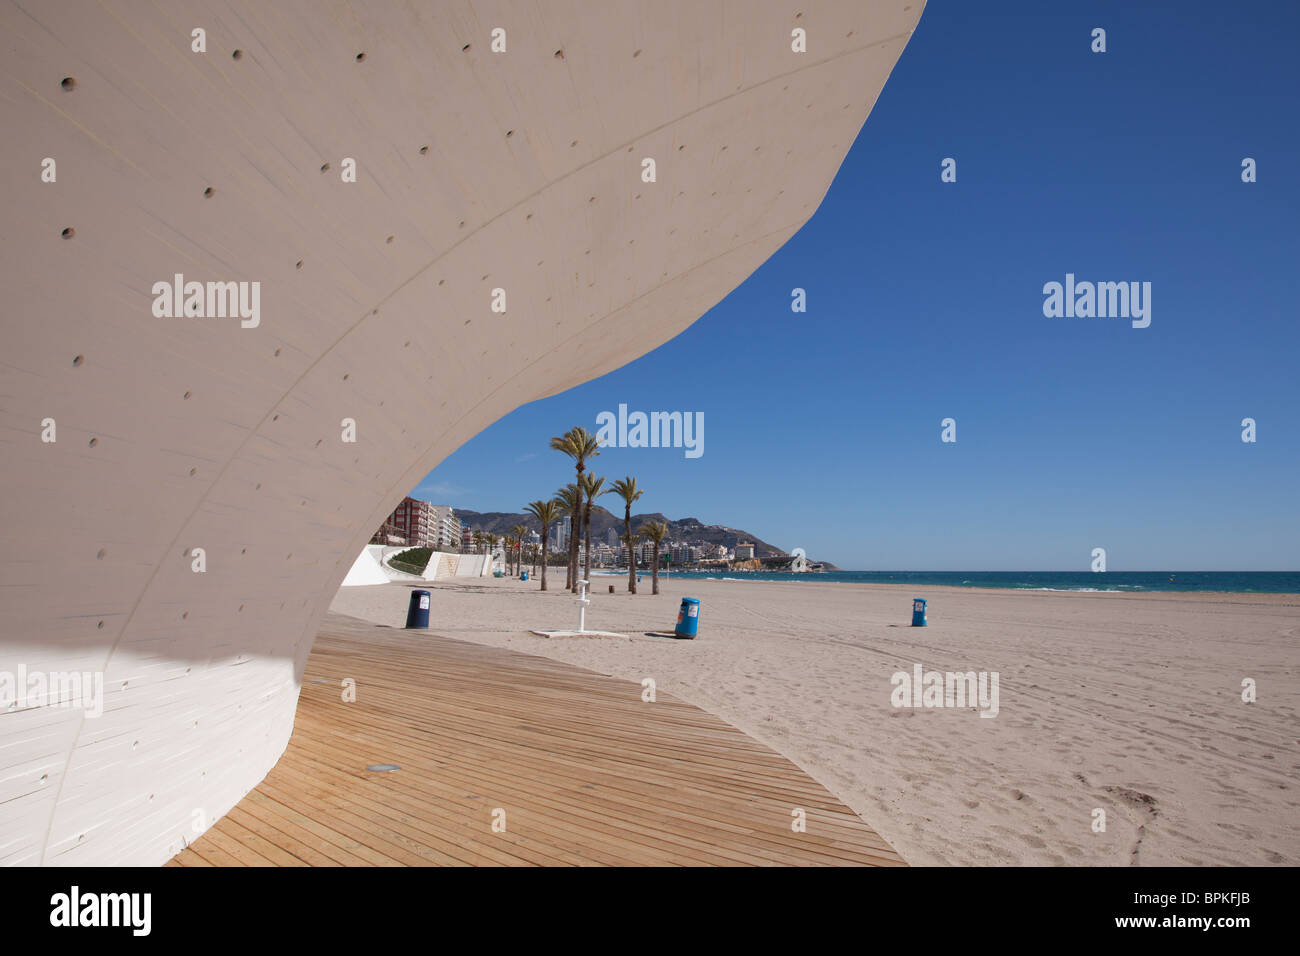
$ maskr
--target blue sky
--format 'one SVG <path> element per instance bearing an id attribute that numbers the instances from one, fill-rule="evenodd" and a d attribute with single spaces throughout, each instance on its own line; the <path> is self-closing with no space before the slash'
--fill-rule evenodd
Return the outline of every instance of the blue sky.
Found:
<path id="1" fill-rule="evenodd" d="M 1295 166 L 1300 160 L 1300 3 L 1028 2 L 988 4 L 933 0 L 820 208 L 803 230 L 733 293 L 675 340 L 603 378 L 515 411 L 452 454 L 415 491 L 418 496 L 476 511 L 517 510 L 572 478 L 569 460 L 546 449 L 549 436 L 618 408 L 704 412 L 705 454 L 688 461 L 679 449 L 605 449 L 594 467 L 611 478 L 634 474 L 646 490 L 641 509 L 738 527 L 848 569 L 1087 570 L 1092 547 L 1106 547 L 1109 570 L 1300 570 L 1300 187 Z M 1069 273 L 1081 280 L 1152 282 L 1151 326 L 1136 330 L 1124 319 L 1044 318 L 1042 286 Z M 807 315 L 789 312 L 793 287 L 808 290 Z M 1107 29 L 1107 53 L 1089 51 L 1092 28 Z M 957 160 L 957 183 L 939 182 L 944 157 Z M 957 420 L 957 443 L 940 442 L 940 421 Z M 1257 160 L 1258 182 L 1241 182 L 1242 158 Z M 1257 420 L 1257 443 L 1240 441 L 1245 417 Z M 760 410 L 760 393 L 789 399 Z"/>

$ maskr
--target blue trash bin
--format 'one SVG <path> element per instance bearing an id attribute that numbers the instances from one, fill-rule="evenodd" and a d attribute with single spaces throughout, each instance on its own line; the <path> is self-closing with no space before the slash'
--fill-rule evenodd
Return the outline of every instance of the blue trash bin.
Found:
<path id="1" fill-rule="evenodd" d="M 691 639 L 697 636 L 699 609 L 700 604 L 699 600 L 687 597 L 682 599 L 675 629 L 676 637 Z"/>
<path id="2" fill-rule="evenodd" d="M 927 626 L 926 610 L 927 606 L 927 599 L 914 599 L 913 603 L 912 626 Z"/>
<path id="3" fill-rule="evenodd" d="M 521 580 L 525 582 L 529 580 L 529 571 L 523 571 L 521 575 Z"/>
<path id="4" fill-rule="evenodd" d="M 416 590 L 411 591 L 406 624 L 406 628 L 427 629 L 429 620 L 430 598 L 430 592 L 426 590 Z"/>

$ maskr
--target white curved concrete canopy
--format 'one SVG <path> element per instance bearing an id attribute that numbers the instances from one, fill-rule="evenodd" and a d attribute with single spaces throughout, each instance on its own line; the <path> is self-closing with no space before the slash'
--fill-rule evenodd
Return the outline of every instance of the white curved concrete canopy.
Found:
<path id="1" fill-rule="evenodd" d="M 292 728 L 302 668 L 324 610 L 371 532 L 423 475 L 466 440 L 512 409 L 617 368 L 680 332 L 748 276 L 812 215 L 916 24 L 923 0 L 722 0 L 445 2 L 19 2 L 0 0 L 0 31 L 7 41 L 0 108 L 5 304 L 0 382 L 4 544 L 0 547 L 0 673 L 102 672 L 103 716 L 37 695 L 0 708 L 0 863 L 155 864 L 167 859 L 256 785 L 281 754 Z M 179 272 L 189 281 L 261 282 L 260 325 L 244 329 L 237 318 L 155 317 L 153 285 Z M 507 52 L 490 52 L 492 28 L 506 29 Z M 657 183 L 641 182 L 642 158 L 656 159 Z M 492 289 L 507 290 L 506 314 L 490 311 Z M 207 53 L 191 52 L 191 30 L 206 29 Z M 357 160 L 357 182 L 340 181 L 343 158 Z M 808 53 L 790 50 L 795 27 L 806 29 Z M 356 443 L 342 441 L 342 419 L 356 420 Z M 41 181 L 44 158 L 55 159 L 56 182 Z M 55 442 L 42 441 L 43 420 L 55 420 Z M 206 571 L 194 571 L 193 548 L 204 548 Z"/>

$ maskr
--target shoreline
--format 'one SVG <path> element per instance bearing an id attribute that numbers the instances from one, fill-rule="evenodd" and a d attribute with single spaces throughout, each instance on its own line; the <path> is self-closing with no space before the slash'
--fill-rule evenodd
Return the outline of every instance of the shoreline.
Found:
<path id="1" fill-rule="evenodd" d="M 921 590 L 960 594 L 975 591 L 999 593 L 1107 595 L 1138 598 L 1164 596 L 1195 599 L 1199 596 L 1252 598 L 1259 597 L 1294 598 L 1294 606 L 1300 607 L 1300 592 L 1278 591 L 1144 590 L 1140 591 L 1125 590 L 1062 588 L 1019 588 L 972 584 L 968 585 L 916 585 L 886 582 L 864 581 L 809 581 L 822 586 L 843 586 L 853 588 L 890 588 L 909 592 Z M 781 585 L 804 584 L 802 580 L 762 578 L 744 579 L 712 576 L 707 578 L 692 577 L 688 578 L 673 577 L 670 581 L 702 582 L 722 584 L 736 583 Z M 660 580 L 661 590 L 669 579 L 661 575 Z M 643 575 L 643 585 L 649 587 L 649 575 Z M 626 581 L 626 574 L 608 576 Z M 534 583 L 530 573 L 529 584 Z"/>
<path id="2" fill-rule="evenodd" d="M 814 583 L 820 585 L 841 585 L 853 587 L 887 587 L 914 590 L 921 588 L 930 590 L 939 589 L 960 592 L 978 590 L 998 592 L 1031 593 L 1043 592 L 1057 594 L 1108 594 L 1137 596 L 1159 595 L 1192 596 L 1198 595 L 1253 596 L 1274 596 L 1295 598 L 1300 603 L 1300 591 L 1237 591 L 1154 589 L 1128 590 L 1092 588 L 1013 587 L 979 584 L 962 585 L 944 584 L 908 584 L 872 581 L 858 581 L 800 580 L 813 575 L 790 575 L 791 579 L 718 577 L 710 575 L 709 577 L 672 578 L 673 580 L 704 581 L 723 583 L 748 583 L 793 584 Z M 666 579 L 661 575 L 661 586 Z M 627 579 L 625 574 L 615 576 Z"/>
<path id="3" fill-rule="evenodd" d="M 527 633 L 533 626 L 571 626 L 577 610 L 562 584 L 545 593 L 517 579 L 464 579 L 430 584 L 432 633 L 534 653 L 630 681 L 652 676 L 660 689 L 705 709 L 789 758 L 843 800 L 913 865 L 1110 865 L 1269 865 L 1300 862 L 1300 835 L 1291 823 L 1300 813 L 1300 751 L 1293 731 L 1300 704 L 1293 662 L 1300 621 L 1294 594 L 1052 592 L 958 586 L 924 588 L 852 582 L 845 588 L 796 588 L 795 582 L 763 580 L 770 588 L 727 588 L 728 582 L 691 579 L 689 593 L 702 601 L 699 639 L 685 642 L 641 636 L 671 628 L 685 581 L 661 578 L 661 595 L 651 596 L 644 575 L 640 594 L 592 592 L 587 626 L 628 634 L 631 639 L 541 638 Z M 985 671 L 1001 674 L 1001 708 L 996 720 L 958 709 L 902 709 L 891 706 L 890 676 L 916 664 L 940 671 Z M 380 624 L 403 626 L 409 586 L 389 585 L 341 590 L 331 609 Z M 911 597 L 931 596 L 928 628 L 910 628 Z M 1240 702 L 1242 676 L 1258 681 L 1259 702 Z M 1092 812 L 1101 809 L 1109 819 L 1106 833 L 1092 832 Z"/>

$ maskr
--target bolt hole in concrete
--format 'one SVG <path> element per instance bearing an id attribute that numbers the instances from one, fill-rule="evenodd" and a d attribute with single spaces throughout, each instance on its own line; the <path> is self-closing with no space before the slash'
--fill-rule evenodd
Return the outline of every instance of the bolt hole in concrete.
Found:
<path id="1" fill-rule="evenodd" d="M 67 227 L 62 230 L 61 235 L 63 239 L 71 239 L 75 234 L 75 229 L 71 227 Z"/>
<path id="2" fill-rule="evenodd" d="M 63 90 L 70 91 L 74 89 L 76 85 L 76 81 L 74 77 L 69 76 L 62 79 L 60 84 Z"/>
<path id="3" fill-rule="evenodd" d="M 296 269 L 302 269 L 304 264 L 303 260 L 298 260 L 296 264 Z"/>
<path id="4" fill-rule="evenodd" d="M 359 52 L 354 59 L 358 62 L 363 62 L 366 58 L 366 52 Z"/>
<path id="5" fill-rule="evenodd" d="M 214 193 L 214 188 L 209 186 L 204 189 L 203 194 L 205 198 L 210 198 Z"/>
<path id="6" fill-rule="evenodd" d="M 326 162 L 320 167 L 320 171 L 322 174 L 327 172 L 331 169 L 330 163 Z"/>
<path id="7" fill-rule="evenodd" d="M 73 363 L 72 363 L 74 367 L 78 367 L 82 365 L 84 361 L 84 357 L 81 355 L 74 356 Z"/>
<path id="8" fill-rule="evenodd" d="M 429 148 L 427 145 L 421 147 L 419 151 L 422 156 L 428 153 Z"/>
<path id="9" fill-rule="evenodd" d="M 237 60 L 242 59 L 243 55 L 243 51 L 240 49 L 235 49 L 232 53 L 232 59 Z"/>

